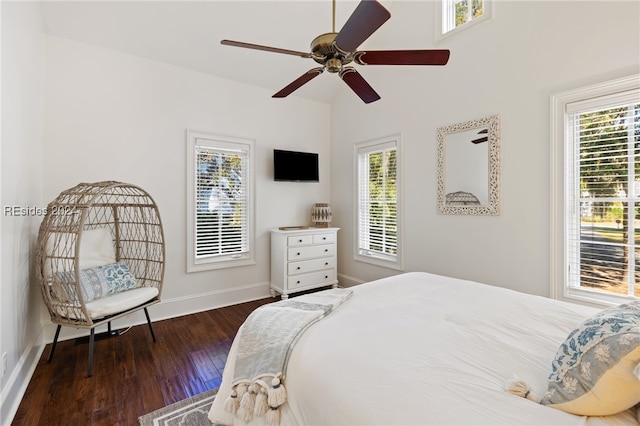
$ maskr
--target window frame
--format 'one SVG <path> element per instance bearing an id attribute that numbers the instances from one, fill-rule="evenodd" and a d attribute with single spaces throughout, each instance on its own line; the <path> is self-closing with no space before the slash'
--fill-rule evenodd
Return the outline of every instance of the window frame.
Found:
<path id="1" fill-rule="evenodd" d="M 453 12 L 456 3 L 460 2 L 460 0 L 439 0 L 435 2 L 435 40 L 439 41 L 459 33 L 475 26 L 480 23 L 493 19 L 494 13 L 494 0 L 482 0 L 483 4 L 483 14 L 477 18 L 473 18 L 458 27 L 450 27 L 445 21 L 455 20 L 455 12 Z"/>
<path id="2" fill-rule="evenodd" d="M 404 270 L 403 257 L 403 213 L 402 202 L 403 198 L 402 157 L 402 141 L 401 134 L 395 134 L 389 136 L 357 143 L 354 146 L 354 181 L 355 185 L 354 198 L 354 239 L 353 244 L 354 250 L 353 254 L 354 260 L 400 271 Z M 396 151 L 396 255 L 382 255 L 372 252 L 367 253 L 365 250 L 360 249 L 360 238 L 362 231 L 360 220 L 360 165 L 360 153 L 363 151 L 369 153 L 375 152 L 388 146 L 394 146 Z"/>
<path id="3" fill-rule="evenodd" d="M 569 279 L 570 251 L 568 245 L 569 223 L 569 184 L 567 174 L 568 150 L 575 147 L 567 141 L 570 129 L 568 118 L 571 108 L 580 103 L 606 107 L 607 100 L 622 93 L 635 91 L 637 96 L 640 96 L 640 75 L 634 75 L 555 94 L 551 96 L 551 136 L 551 171 L 550 182 L 551 208 L 550 289 L 551 297 L 556 299 L 582 303 L 600 307 L 614 305 L 638 299 L 636 297 L 609 292 L 579 288 L 571 285 Z"/>
<path id="4" fill-rule="evenodd" d="M 195 131 L 187 129 L 187 155 L 186 234 L 186 269 L 187 273 L 251 265 L 255 265 L 255 197 L 254 193 L 255 183 L 254 161 L 255 143 L 253 139 Z M 199 146 L 222 150 L 240 150 L 247 153 L 246 180 L 247 205 L 246 224 L 247 251 L 240 253 L 202 257 L 197 256 L 196 249 L 197 201 L 196 197 L 197 185 L 197 150 Z"/>

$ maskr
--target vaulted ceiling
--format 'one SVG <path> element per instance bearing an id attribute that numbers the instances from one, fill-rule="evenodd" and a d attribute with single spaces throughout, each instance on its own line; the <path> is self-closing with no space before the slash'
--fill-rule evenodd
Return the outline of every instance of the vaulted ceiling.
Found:
<path id="1" fill-rule="evenodd" d="M 275 93 L 317 64 L 310 59 L 221 45 L 219 40 L 228 39 L 300 51 L 308 52 L 310 42 L 317 36 L 332 30 L 332 0 L 258 1 L 233 0 L 229 1 L 75 1 L 68 2 L 42 1 L 43 17 L 46 31 L 50 34 L 111 49 L 266 88 Z M 413 15 L 410 9 L 412 2 L 396 2 L 392 0 L 380 0 L 393 16 L 362 45 L 361 49 L 431 48 L 433 37 L 433 22 Z M 294 95 L 330 103 L 339 91 L 350 90 L 334 75 L 325 73 L 297 91 Z M 359 1 L 339 0 L 336 5 L 336 32 L 340 29 L 357 5 Z M 406 23 L 407 17 L 411 17 L 412 23 Z"/>

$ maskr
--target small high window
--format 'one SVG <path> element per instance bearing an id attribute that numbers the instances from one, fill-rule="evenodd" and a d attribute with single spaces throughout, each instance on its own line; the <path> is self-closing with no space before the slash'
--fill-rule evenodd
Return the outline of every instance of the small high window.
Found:
<path id="1" fill-rule="evenodd" d="M 441 38 L 457 32 L 465 28 L 467 28 L 492 16 L 492 4 L 491 0 L 442 0 L 436 3 L 440 9 L 436 15 L 439 25 L 437 25 L 438 31 L 437 38 Z"/>

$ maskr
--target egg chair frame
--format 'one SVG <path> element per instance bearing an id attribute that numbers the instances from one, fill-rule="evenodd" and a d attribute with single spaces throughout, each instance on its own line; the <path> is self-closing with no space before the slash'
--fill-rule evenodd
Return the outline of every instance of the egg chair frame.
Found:
<path id="1" fill-rule="evenodd" d="M 57 327 L 50 351 L 48 361 L 52 359 L 62 325 L 90 330 L 88 376 L 92 375 L 93 353 L 96 327 L 107 324 L 108 334 L 118 334 L 111 331 L 111 321 L 143 309 L 154 343 L 156 338 L 147 307 L 160 302 L 165 268 L 165 247 L 163 227 L 157 205 L 149 194 L 138 186 L 114 181 L 105 181 L 93 183 L 83 183 L 62 192 L 49 204 L 39 230 L 36 257 L 36 273 L 43 299 L 52 321 Z M 116 294 L 107 294 L 97 300 L 88 301 L 82 284 L 84 265 L 88 263 L 86 252 L 91 249 L 88 234 L 102 233 L 108 243 L 111 238 L 114 260 L 126 265 L 135 279 L 135 288 L 127 289 Z M 99 303 L 100 309 L 91 308 Z"/>

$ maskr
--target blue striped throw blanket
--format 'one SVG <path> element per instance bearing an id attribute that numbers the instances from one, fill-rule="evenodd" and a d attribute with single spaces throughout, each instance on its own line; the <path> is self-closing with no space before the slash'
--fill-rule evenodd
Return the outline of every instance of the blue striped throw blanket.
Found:
<path id="1" fill-rule="evenodd" d="M 225 402 L 225 410 L 231 413 L 244 422 L 250 422 L 254 417 L 266 415 L 267 424 L 275 426 L 280 423 L 280 407 L 287 401 L 284 377 L 290 354 L 298 338 L 312 325 L 325 317 L 352 295 L 352 290 L 335 288 L 264 305 L 252 312 L 240 329 L 238 335 L 237 354 L 233 378 L 231 394 Z"/>

